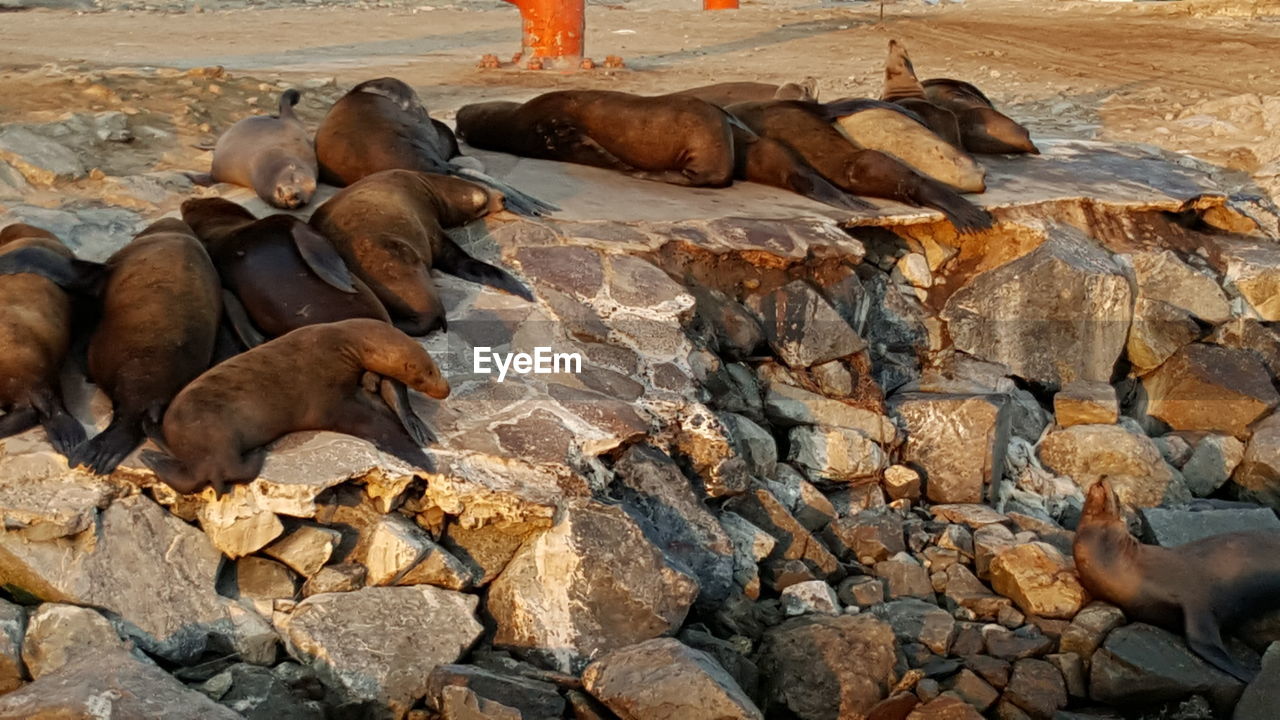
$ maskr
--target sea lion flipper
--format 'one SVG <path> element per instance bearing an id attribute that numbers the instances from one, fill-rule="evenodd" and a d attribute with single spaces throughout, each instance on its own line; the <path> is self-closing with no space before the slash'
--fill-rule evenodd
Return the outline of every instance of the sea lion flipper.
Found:
<path id="1" fill-rule="evenodd" d="M 40 416 L 36 408 L 29 406 L 17 407 L 4 414 L 0 414 L 0 438 L 5 438 L 23 432 L 39 424 Z"/>
<path id="2" fill-rule="evenodd" d="M 405 430 L 420 447 L 437 442 L 436 438 L 430 430 L 414 412 L 411 406 L 407 386 L 400 382 L 389 378 L 381 378 L 378 388 L 379 394 L 390 409 L 396 414 Z"/>
<path id="3" fill-rule="evenodd" d="M 41 424 L 45 429 L 49 442 L 57 451 L 65 456 L 69 456 L 76 447 L 85 442 L 86 436 L 84 426 L 66 410 L 62 400 L 53 390 L 47 389 L 34 395 L 33 403 L 41 418 Z"/>
<path id="4" fill-rule="evenodd" d="M 533 295 L 529 289 L 503 269 L 476 259 L 470 256 L 447 235 L 442 238 L 440 251 L 433 264 L 436 269 L 460 278 L 499 289 L 529 301 L 533 301 Z"/>
<path id="5" fill-rule="evenodd" d="M 143 441 L 144 437 L 141 425 L 137 419 L 117 415 L 103 432 L 76 447 L 67 458 L 71 466 L 83 466 L 98 475 L 110 475 L 120 463 Z"/>
<path id="6" fill-rule="evenodd" d="M 282 119 L 296 119 L 293 108 L 297 105 L 300 100 L 300 91 L 290 88 L 281 94 L 278 109 L 278 117 Z"/>
<path id="7" fill-rule="evenodd" d="M 504 206 L 513 213 L 529 216 L 543 216 L 561 209 L 558 206 L 538 199 L 522 192 L 509 185 L 475 169 L 450 165 L 450 174 L 455 176 L 462 177 L 498 190 L 504 194 Z"/>
<path id="8" fill-rule="evenodd" d="M 292 224 L 291 233 L 295 246 L 310 269 L 322 280 L 333 287 L 347 293 L 356 294 L 357 290 L 354 285 L 354 279 L 342 258 L 333 247 L 329 240 L 305 223 L 296 222 Z"/>
<path id="9" fill-rule="evenodd" d="M 434 464 L 420 446 L 416 445 L 398 418 L 389 407 L 378 401 L 365 399 L 357 395 L 349 398 L 342 406 L 341 412 L 336 413 L 331 430 L 367 440 L 381 451 L 396 457 L 414 466 L 430 472 L 435 470 Z"/>
<path id="10" fill-rule="evenodd" d="M 33 246 L 16 249 L 0 255 L 0 275 L 25 274 L 34 274 L 46 278 L 68 291 L 93 293 L 97 291 L 105 274 L 105 265 L 70 258 L 46 248 Z"/>
<path id="11" fill-rule="evenodd" d="M 222 293 L 224 314 L 234 331 L 246 348 L 251 349 L 265 342 L 266 338 L 251 321 L 245 308 L 236 295 L 225 288 Z"/>
<path id="12" fill-rule="evenodd" d="M 943 184 L 931 178 L 922 176 L 915 194 L 910 198 L 921 205 L 934 208 L 942 212 L 961 234 L 967 234 L 991 228 L 995 221 L 988 211 L 967 200 Z"/>
<path id="13" fill-rule="evenodd" d="M 1183 598 L 1184 630 L 1188 647 L 1202 658 L 1218 669 L 1246 683 L 1250 683 L 1257 676 L 1257 671 L 1244 668 L 1228 653 L 1222 639 L 1218 621 L 1210 608 L 1189 602 Z"/>

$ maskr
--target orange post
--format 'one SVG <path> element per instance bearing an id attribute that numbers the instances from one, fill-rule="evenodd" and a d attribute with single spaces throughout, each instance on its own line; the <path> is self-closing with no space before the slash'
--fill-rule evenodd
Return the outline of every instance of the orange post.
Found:
<path id="1" fill-rule="evenodd" d="M 703 10 L 714 10 L 739 9 L 739 0 L 703 0 Z"/>
<path id="2" fill-rule="evenodd" d="M 570 69 L 579 67 L 583 57 L 585 24 L 585 0 L 508 0 L 519 7 L 523 21 L 523 57 L 526 62 L 539 58 L 543 68 Z"/>

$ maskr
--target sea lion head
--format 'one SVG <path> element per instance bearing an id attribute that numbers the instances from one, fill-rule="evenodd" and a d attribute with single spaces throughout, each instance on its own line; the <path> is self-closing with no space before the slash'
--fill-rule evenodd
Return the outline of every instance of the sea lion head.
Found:
<path id="1" fill-rule="evenodd" d="M 282 209 L 293 209 L 304 206 L 309 203 L 316 190 L 316 180 L 315 173 L 303 169 L 293 162 L 289 162 L 280 168 L 273 184 L 274 189 L 273 193 L 272 204 Z"/>
<path id="2" fill-rule="evenodd" d="M 966 116 L 963 122 L 969 126 L 968 140 L 976 140 L 975 152 L 994 154 L 1005 154 L 1016 153 L 1039 154 L 1039 150 L 1032 141 L 1027 129 L 1001 112 L 989 107 L 976 107 L 963 112 Z"/>
<path id="3" fill-rule="evenodd" d="M 1104 477 L 1095 482 L 1088 490 L 1083 509 L 1082 519 L 1100 523 L 1115 522 L 1123 522 L 1120 506 L 1110 480 Z"/>
<path id="4" fill-rule="evenodd" d="M 215 242 L 247 224 L 254 222 L 256 218 L 249 210 L 235 203 L 219 197 L 192 198 L 183 202 L 180 208 L 183 220 L 203 243 Z"/>
<path id="5" fill-rule="evenodd" d="M 351 90 L 349 94 L 360 93 L 365 93 L 384 97 L 396 103 L 403 110 L 407 111 L 422 105 L 420 100 L 415 91 L 408 85 L 402 81 L 392 77 L 382 77 L 360 83 Z"/>

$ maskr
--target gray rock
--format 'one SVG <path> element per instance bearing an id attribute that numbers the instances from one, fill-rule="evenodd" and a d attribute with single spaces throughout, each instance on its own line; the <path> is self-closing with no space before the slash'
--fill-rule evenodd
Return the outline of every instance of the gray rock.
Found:
<path id="1" fill-rule="evenodd" d="M 364 587 L 367 571 L 363 566 L 355 563 L 343 563 L 335 565 L 327 566 L 322 568 L 304 584 L 302 590 L 304 597 L 328 593 L 350 592 Z"/>
<path id="2" fill-rule="evenodd" d="M 811 580 L 790 585 L 783 590 L 780 598 L 783 610 L 788 617 L 807 614 L 817 614 L 838 615 L 841 610 L 836 593 L 826 582 L 819 580 Z"/>
<path id="3" fill-rule="evenodd" d="M 976 503 L 983 499 L 985 486 L 995 482 L 1003 471 L 1004 455 L 1010 436 L 1010 415 L 1006 412 L 1007 400 L 1004 395 L 970 395 L 909 393 L 896 396 L 889 401 L 893 412 L 903 423 L 908 437 L 902 451 L 903 462 L 921 471 L 924 477 L 926 496 L 935 503 Z"/>
<path id="4" fill-rule="evenodd" d="M 1053 649 L 1054 643 L 1052 639 L 1043 635 L 1039 629 L 1031 624 L 1012 631 L 999 625 L 989 624 L 982 627 L 981 631 L 987 654 L 995 658 L 1012 662 L 1024 658 L 1044 655 Z"/>
<path id="5" fill-rule="evenodd" d="M 140 661 L 122 650 L 79 655 L 70 662 L 15 691 L 0 697 L 0 720 L 54 720 L 60 718 L 163 718 L 167 720 L 244 720 L 241 715 L 214 702 L 198 692 L 191 690 L 150 662 Z"/>
<path id="6" fill-rule="evenodd" d="M 995 620 L 1005 608 L 1011 607 L 1011 600 L 994 593 L 976 577 L 963 564 L 953 564 L 945 569 L 946 580 L 945 595 L 954 606 L 968 610 L 979 620 Z"/>
<path id="7" fill-rule="evenodd" d="M 1251 434 L 1249 426 L 1280 403 L 1280 396 L 1273 387 L 1271 378 L 1261 360 L 1251 352 L 1214 345 L 1195 343 L 1182 348 L 1158 369 L 1142 379 L 1148 399 L 1147 412 L 1177 430 L 1223 432 L 1244 440 Z"/>
<path id="8" fill-rule="evenodd" d="M 696 579 L 668 564 L 660 551 L 647 541 L 641 529 L 622 509 L 586 501 L 572 501 L 565 506 L 551 529 L 524 545 L 489 589 L 487 608 L 497 626 L 494 645 L 535 656 L 563 672 L 579 671 L 593 655 L 674 632 L 682 623 L 699 590 Z"/>
<path id="9" fill-rule="evenodd" d="M 887 695 L 894 682 L 895 645 L 893 632 L 887 624 L 867 615 L 845 615 L 834 617 L 809 615 L 790 620 L 768 631 L 762 644 L 760 666 L 765 679 L 766 714 L 784 708 L 803 720 L 830 720 L 836 717 L 857 717 L 863 715 Z"/>
<path id="10" fill-rule="evenodd" d="M 12 691 L 24 684 L 27 669 L 24 665 L 24 637 L 27 625 L 27 615 L 25 610 L 19 606 L 0 599 L 0 694 Z"/>
<path id="11" fill-rule="evenodd" d="M 690 291 L 696 299 L 695 311 L 699 319 L 710 328 L 716 341 L 716 346 L 721 355 L 733 358 L 749 358 L 764 341 L 764 332 L 755 316 L 743 306 L 716 290 L 697 285 Z"/>
<path id="12" fill-rule="evenodd" d="M 0 126 L 0 159 L 17 168 L 30 182 L 42 185 L 52 185 L 57 182 L 76 180 L 87 176 L 87 168 L 74 151 L 61 143 L 21 125 Z"/>
<path id="13" fill-rule="evenodd" d="M 1007 365 L 1016 376 L 1055 387 L 1076 379 L 1107 381 L 1124 347 L 1130 324 L 1132 302 L 1129 282 L 1120 266 L 1095 241 L 1078 231 L 1058 224 L 1046 229 L 1046 240 L 1033 251 L 1011 262 L 981 274 L 950 296 L 941 313 L 956 348 L 982 359 Z"/>
<path id="14" fill-rule="evenodd" d="M 720 514 L 719 520 L 734 549 L 734 582 L 751 599 L 758 599 L 760 592 L 760 582 L 758 564 L 770 555 L 777 543 L 773 537 L 738 514 L 726 511 Z"/>
<path id="15" fill-rule="evenodd" d="M 937 655 L 945 657 L 949 653 L 956 631 L 956 622 L 952 615 L 934 604 L 913 598 L 903 598 L 874 606 L 870 611 L 877 617 L 888 623 L 893 630 L 895 636 L 901 643 L 920 643 Z"/>
<path id="16" fill-rule="evenodd" d="M 1068 697 L 1064 678 L 1054 665 L 1042 660 L 1028 658 L 1019 660 L 1013 664 L 1012 673 L 1003 697 L 1024 711 L 1034 720 L 1050 720 L 1055 712 L 1067 705 Z"/>
<path id="17" fill-rule="evenodd" d="M 342 538 L 341 534 L 338 530 L 312 525 L 300 525 L 263 550 L 264 554 L 282 562 L 304 577 L 309 578 L 313 576 L 329 561 Z"/>
<path id="18" fill-rule="evenodd" d="M 906 720 L 977 720 L 983 716 L 969 702 L 955 694 L 943 693 L 916 707 L 906 716 Z"/>
<path id="19" fill-rule="evenodd" d="M 1123 613 L 1117 607 L 1098 601 L 1090 604 L 1081 610 L 1072 620 L 1070 624 L 1063 632 L 1059 640 L 1059 647 L 1062 652 L 1075 654 L 1088 664 L 1097 649 L 1111 631 L 1123 624 L 1125 620 Z"/>
<path id="20" fill-rule="evenodd" d="M 808 576 L 802 579 L 825 579 L 831 577 L 840 567 L 834 555 L 811 533 L 773 496 L 766 490 L 758 489 L 753 492 L 731 499 L 723 508 L 739 515 L 774 538 L 777 542 L 766 560 L 771 561 L 799 561 Z"/>
<path id="21" fill-rule="evenodd" d="M 859 431 L 836 428 L 798 426 L 791 429 L 789 436 L 790 446 L 789 461 L 804 469 L 814 481 L 849 482 L 864 478 L 876 477 L 888 464 L 886 454 L 872 439 Z"/>
<path id="22" fill-rule="evenodd" d="M 805 368 L 856 353 L 866 348 L 867 344 L 821 295 L 807 282 L 797 280 L 771 293 L 749 297 L 748 305 L 761 317 L 766 339 L 779 358 L 792 368 Z"/>
<path id="23" fill-rule="evenodd" d="M 1270 720 L 1274 717 L 1276 708 L 1280 707 L 1280 642 L 1270 644 L 1263 656 L 1261 669 L 1258 675 L 1245 689 L 1234 709 L 1232 720 Z"/>
<path id="24" fill-rule="evenodd" d="M 1189 490 L 1195 497 L 1206 497 L 1214 493 L 1225 484 L 1244 458 L 1245 445 L 1233 436 L 1212 434 L 1204 437 L 1195 445 L 1190 456 L 1180 469 Z"/>
<path id="25" fill-rule="evenodd" d="M 474 616 L 478 597 L 424 585 L 408 587 L 371 587 L 352 592 L 315 595 L 304 600 L 289 614 L 276 620 L 291 656 L 314 669 L 327 686 L 350 701 L 370 703 L 398 718 L 428 692 L 428 676 L 435 667 L 455 662 L 481 635 L 483 628 Z M 351 618 L 363 618 L 363 622 L 351 622 Z"/>
<path id="26" fill-rule="evenodd" d="M 1110 479 L 1122 503 L 1138 508 L 1188 502 L 1190 495 L 1180 473 L 1166 462 L 1155 443 L 1146 435 L 1134 433 L 1120 425 L 1078 425 L 1053 431 L 1046 435 L 1038 449 L 1039 458 L 1050 472 L 1073 479 L 1082 489 L 1086 489 L 1104 475 Z"/>
<path id="27" fill-rule="evenodd" d="M 1159 703 L 1182 700 L 1194 694 L 1206 695 L 1215 707 L 1224 710 L 1232 706 L 1243 690 L 1243 683 L 1211 666 L 1189 650 L 1181 638 L 1161 629 L 1137 622 L 1112 631 L 1092 658 L 1090 674 L 1090 695 L 1093 700 L 1120 707 L 1149 707 Z"/>
<path id="28" fill-rule="evenodd" d="M 325 713 L 318 703 L 307 702 L 293 694 L 287 684 L 270 669 L 241 663 L 233 666 L 204 682 L 198 689 L 209 698 L 234 711 L 247 720 L 324 720 Z"/>
<path id="29" fill-rule="evenodd" d="M 843 560 L 871 564 L 885 560 L 906 550 L 902 517 L 896 512 L 885 509 L 863 511 L 851 516 L 841 517 L 829 524 L 822 534 L 829 547 Z"/>
<path id="30" fill-rule="evenodd" d="M 548 683 L 471 665 L 450 665 L 440 665 L 431 672 L 428 683 L 427 705 L 436 711 L 445 712 L 444 701 L 445 691 L 450 688 L 465 688 L 481 699 L 502 705 L 515 711 L 517 720 L 557 720 L 563 716 L 566 705 L 555 686 Z"/>
<path id="31" fill-rule="evenodd" d="M 778 459 L 777 443 L 769 432 L 745 416 L 729 413 L 719 413 L 718 416 L 728 431 L 729 439 L 742 456 L 746 460 L 751 471 L 758 477 L 765 477 L 773 475 Z"/>
<path id="32" fill-rule="evenodd" d="M 44 603 L 31 612 L 23 642 L 22 658 L 32 678 L 37 679 L 64 666 L 69 662 L 85 654 L 96 655 L 115 650 L 129 651 L 129 645 L 121 639 L 115 627 L 97 611 L 72 605 Z"/>
<path id="33" fill-rule="evenodd" d="M 695 720 L 763 720 L 764 716 L 734 679 L 707 653 L 686 646 L 675 639 L 652 640 L 608 653 L 587 667 L 582 677 L 585 688 L 617 715 L 635 720 L 664 720 L 668 717 Z"/>
<path id="34" fill-rule="evenodd" d="M 1267 508 L 1204 510 L 1192 511 L 1161 508 L 1144 508 L 1139 511 L 1143 522 L 1143 541 L 1167 547 L 1172 547 L 1220 534 L 1243 531 L 1280 531 L 1280 521 L 1273 510 Z"/>
<path id="35" fill-rule="evenodd" d="M 864 608 L 879 604 L 886 601 L 884 581 L 868 576 L 852 576 L 842 581 L 837 592 L 838 597 L 844 605 Z"/>
<path id="36" fill-rule="evenodd" d="M 1257 424 L 1246 446 L 1243 458 L 1230 479 L 1238 487 L 1241 498 L 1254 500 L 1274 508 L 1280 507 L 1280 414 L 1272 414 Z"/>
<path id="37" fill-rule="evenodd" d="M 973 671 L 966 668 L 961 670 L 944 685 L 948 690 L 961 698 L 979 712 L 987 711 L 1000 697 L 1000 692 Z"/>
<path id="38" fill-rule="evenodd" d="M 814 425 L 858 431 L 877 443 L 886 445 L 894 443 L 896 429 L 891 419 L 881 414 L 850 403 L 824 396 L 787 383 L 775 380 L 769 383 L 765 396 L 765 412 L 770 421 L 779 426 Z"/>

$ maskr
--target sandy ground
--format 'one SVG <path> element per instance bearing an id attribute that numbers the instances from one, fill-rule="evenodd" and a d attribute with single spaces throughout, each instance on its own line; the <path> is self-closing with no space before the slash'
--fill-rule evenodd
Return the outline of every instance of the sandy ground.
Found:
<path id="1" fill-rule="evenodd" d="M 1184 122 L 1213 101 L 1233 112 L 1237 102 L 1262 104 L 1280 93 L 1280 22 L 1275 7 L 1233 2 L 1216 8 L 1196 0 L 1162 3 L 979 0 L 930 6 L 914 0 L 887 3 L 883 23 L 876 2 L 814 4 L 745 2 L 742 10 L 710 13 L 697 10 L 694 1 L 589 6 L 587 53 L 596 59 L 619 54 L 628 68 L 570 73 L 478 68 L 476 62 L 486 52 L 507 59 L 519 48 L 519 15 L 513 7 L 491 0 L 444 7 L 411 3 L 297 5 L 221 10 L 176 2 L 153 10 L 78 11 L 41 8 L 0 14 L 0 122 L 51 118 L 64 111 L 118 109 L 188 116 L 179 134 L 193 145 L 208 141 L 231 121 L 269 103 L 280 82 L 338 91 L 363 79 L 392 73 L 416 86 L 434 115 L 448 119 L 459 105 L 481 99 L 526 97 L 550 88 L 595 87 L 650 93 L 733 79 L 783 81 L 814 76 L 824 97 L 878 96 L 887 39 L 904 40 L 922 77 L 953 76 L 977 83 L 1008 112 L 1043 136 L 1135 140 L 1193 153 L 1219 164 L 1253 172 L 1280 156 L 1280 144 L 1256 122 Z M 231 74 L 206 83 L 151 78 L 109 83 L 111 94 L 92 89 L 101 69 L 121 67 L 196 68 L 220 64 Z M 320 92 L 309 118 L 318 119 L 326 93 Z M 162 168 L 167 162 L 153 158 L 138 160 Z"/>

